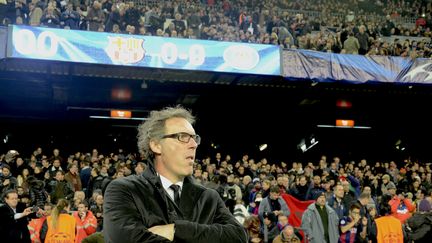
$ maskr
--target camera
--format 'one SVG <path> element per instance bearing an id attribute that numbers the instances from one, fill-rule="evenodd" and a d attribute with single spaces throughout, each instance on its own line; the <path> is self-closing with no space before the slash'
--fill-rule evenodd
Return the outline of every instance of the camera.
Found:
<path id="1" fill-rule="evenodd" d="M 31 210 L 33 212 L 38 212 L 39 211 L 39 207 L 37 206 L 33 206 Z"/>
<path id="2" fill-rule="evenodd" d="M 235 189 L 231 188 L 229 190 L 228 188 L 229 197 L 232 199 L 236 198 L 236 193 Z"/>

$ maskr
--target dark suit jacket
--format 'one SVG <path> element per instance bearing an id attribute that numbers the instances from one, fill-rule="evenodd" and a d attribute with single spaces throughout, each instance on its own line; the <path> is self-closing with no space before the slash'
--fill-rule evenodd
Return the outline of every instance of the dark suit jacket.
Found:
<path id="1" fill-rule="evenodd" d="M 82 183 L 83 189 L 87 189 L 88 183 L 90 179 L 91 173 L 91 169 L 89 166 L 88 168 L 82 169 L 80 173 L 80 178 Z"/>
<path id="2" fill-rule="evenodd" d="M 180 204 L 178 208 L 167 194 L 151 166 L 142 174 L 114 180 L 109 184 L 105 192 L 104 205 L 104 222 L 103 231 L 105 242 L 170 242 L 169 240 L 151 233 L 147 229 L 153 226 L 174 223 L 175 227 L 174 242 L 203 242 L 207 243 L 226 242 L 234 243 L 248 241 L 247 233 L 228 210 L 216 191 L 194 183 L 191 177 L 185 178 L 181 194 Z"/>
<path id="3" fill-rule="evenodd" d="M 0 242 L 17 243 L 25 243 L 30 242 L 30 236 L 29 231 L 27 227 L 28 221 L 28 217 L 23 217 L 17 220 L 14 219 L 14 213 L 13 209 L 6 204 L 2 204 L 0 207 Z M 23 212 L 26 206 L 19 204 L 17 206 L 17 213 Z"/>

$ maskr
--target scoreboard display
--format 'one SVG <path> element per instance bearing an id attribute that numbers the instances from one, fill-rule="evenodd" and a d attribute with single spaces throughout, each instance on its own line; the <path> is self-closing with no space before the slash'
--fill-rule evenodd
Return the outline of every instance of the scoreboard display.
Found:
<path id="1" fill-rule="evenodd" d="M 10 26 L 9 33 L 7 57 L 12 58 L 22 58 L 83 63 L 135 66 L 140 67 L 192 70 L 267 75 L 281 75 L 281 68 L 280 47 L 275 45 L 254 44 L 190 39 L 169 38 L 150 36 L 118 34 L 109 33 L 58 29 L 26 26 Z"/>

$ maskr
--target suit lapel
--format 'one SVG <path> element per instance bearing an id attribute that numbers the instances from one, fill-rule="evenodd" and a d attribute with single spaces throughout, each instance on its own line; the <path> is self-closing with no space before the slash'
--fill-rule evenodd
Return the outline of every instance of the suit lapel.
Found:
<path id="1" fill-rule="evenodd" d="M 4 205 L 8 208 L 9 212 L 9 215 L 7 216 L 10 216 L 13 220 L 14 221 L 16 222 L 17 221 L 14 217 L 15 213 L 16 210 L 17 212 L 17 207 L 15 211 L 7 204 Z M 17 206 L 18 208 L 18 205 Z"/>
<path id="2" fill-rule="evenodd" d="M 178 204 L 177 206 L 164 189 L 159 177 L 155 172 L 151 170 L 150 166 L 146 169 L 142 175 L 153 187 L 155 191 L 157 191 L 157 196 L 160 201 L 160 205 L 163 209 L 164 213 L 165 212 L 168 219 L 179 219 L 183 218 L 183 207 L 181 210 L 179 205 Z M 185 185 L 183 187 L 180 200 L 180 205 L 183 205 L 181 201 L 182 201 L 183 195 L 185 189 Z M 173 220 L 167 220 L 170 222 Z"/>
<path id="3" fill-rule="evenodd" d="M 156 172 L 152 170 L 151 166 L 149 166 L 142 175 L 145 179 L 151 183 L 154 189 L 158 192 L 161 202 L 164 204 L 159 206 L 165 207 L 165 212 L 170 211 L 169 208 L 175 209 L 174 217 L 184 218 L 189 220 L 192 219 L 195 206 L 204 189 L 194 184 L 193 180 L 190 176 L 185 178 L 182 189 L 180 199 L 180 205 L 176 205 L 167 194 L 167 193 L 163 187 L 159 177 L 157 176 Z M 172 212 L 168 212 L 168 214 L 172 214 Z M 168 215 L 169 219 L 171 217 Z"/>
<path id="4" fill-rule="evenodd" d="M 168 209 L 168 200 L 170 200 L 167 194 L 160 181 L 159 177 L 155 174 L 148 168 L 142 173 L 144 174 L 140 175 L 151 184 L 153 188 L 157 193 L 154 193 L 160 206 L 161 207 L 163 212 L 167 213 Z"/>
<path id="5" fill-rule="evenodd" d="M 193 179 L 190 177 L 185 177 L 184 182 L 181 194 L 180 200 L 180 204 L 179 206 L 183 215 L 185 219 L 190 220 L 191 220 L 193 216 L 194 208 L 195 207 L 198 200 L 204 190 L 198 186 L 194 184 Z"/>

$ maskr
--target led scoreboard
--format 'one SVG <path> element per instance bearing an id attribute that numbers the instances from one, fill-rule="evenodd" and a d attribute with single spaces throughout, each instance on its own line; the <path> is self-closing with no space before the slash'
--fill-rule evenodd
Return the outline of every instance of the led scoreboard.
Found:
<path id="1" fill-rule="evenodd" d="M 46 28 L 26 26 L 9 26 L 8 57 L 85 63 L 119 65 L 158 68 L 163 68 L 189 70 L 196 70 L 267 75 L 281 75 L 281 68 L 280 48 L 275 45 L 254 44 L 190 39 L 169 38 L 150 36 L 118 34 L 99 32 L 82 31 Z"/>

